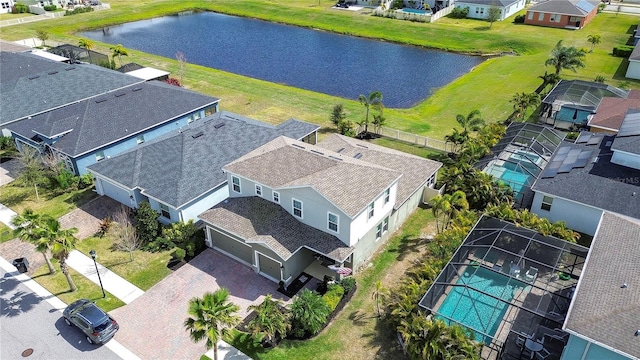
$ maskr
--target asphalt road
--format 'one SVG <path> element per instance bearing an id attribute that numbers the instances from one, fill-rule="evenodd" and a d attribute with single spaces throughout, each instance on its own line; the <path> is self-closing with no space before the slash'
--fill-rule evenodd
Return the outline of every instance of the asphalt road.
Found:
<path id="1" fill-rule="evenodd" d="M 94 359 L 106 360 L 121 358 L 105 346 L 97 346 L 88 343 L 78 328 L 67 326 L 62 317 L 62 309 L 58 309 L 0 268 L 0 359 L 4 360 L 23 359 L 49 359 L 53 360 Z M 21 354 L 28 349 L 33 349 L 32 355 L 25 357 Z"/>

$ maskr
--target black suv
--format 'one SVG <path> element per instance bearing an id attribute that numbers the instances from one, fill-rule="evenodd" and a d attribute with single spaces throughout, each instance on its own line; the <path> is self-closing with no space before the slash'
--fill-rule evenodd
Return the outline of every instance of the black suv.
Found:
<path id="1" fill-rule="evenodd" d="M 92 302 L 86 299 L 81 299 L 74 302 L 65 308 L 63 315 L 66 324 L 70 326 L 74 325 L 83 331 L 88 342 L 94 344 L 104 344 L 113 337 L 119 328 L 118 323 L 105 312 L 98 307 Z"/>

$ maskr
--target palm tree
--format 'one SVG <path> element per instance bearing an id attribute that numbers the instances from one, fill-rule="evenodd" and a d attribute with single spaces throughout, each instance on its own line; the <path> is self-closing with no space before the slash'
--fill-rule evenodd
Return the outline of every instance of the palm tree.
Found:
<path id="1" fill-rule="evenodd" d="M 49 256 L 52 245 L 50 238 L 43 236 L 44 234 L 41 224 L 43 216 L 35 213 L 30 209 L 25 209 L 22 214 L 18 215 L 12 220 L 12 224 L 16 226 L 13 232 L 14 235 L 24 241 L 32 243 L 36 245 L 36 250 L 42 253 L 49 270 L 49 274 L 52 275 L 56 273 Z"/>
<path id="2" fill-rule="evenodd" d="M 78 231 L 77 228 L 66 229 L 62 229 L 59 221 L 51 217 L 48 217 L 45 222 L 46 226 L 46 231 L 49 238 L 53 240 L 52 253 L 53 255 L 59 262 L 61 270 L 65 277 L 69 285 L 71 293 L 77 290 L 77 288 L 73 280 L 70 275 L 67 263 L 66 262 L 71 251 L 75 250 L 75 244 L 77 239 L 73 235 Z"/>
<path id="3" fill-rule="evenodd" d="M 543 80 L 543 83 L 534 91 L 539 94 L 540 93 L 549 85 L 553 86 L 559 82 L 561 80 L 559 75 L 552 73 L 548 74 L 545 70 L 545 74 L 537 77 Z"/>
<path id="4" fill-rule="evenodd" d="M 382 113 L 384 106 L 382 102 L 383 97 L 380 91 L 373 91 L 367 96 L 361 94 L 358 99 L 361 104 L 365 106 L 366 110 L 365 118 L 360 125 L 365 124 L 365 134 L 368 130 L 369 119 L 369 115 L 370 107 Z"/>
<path id="5" fill-rule="evenodd" d="M 545 66 L 553 66 L 555 69 L 555 74 L 558 76 L 563 69 L 567 69 L 576 72 L 578 67 L 585 68 L 584 57 L 587 55 L 584 49 L 579 50 L 574 47 L 564 46 L 561 39 L 551 52 L 551 57 L 545 61 Z"/>
<path id="6" fill-rule="evenodd" d="M 534 92 L 532 93 L 523 93 L 516 93 L 510 101 L 513 105 L 514 110 L 516 111 L 515 118 L 518 119 L 521 117 L 525 118 L 528 108 L 532 107 L 536 107 L 541 103 L 540 95 Z"/>
<path id="7" fill-rule="evenodd" d="M 122 44 L 118 44 L 110 48 L 111 51 L 112 49 L 112 55 L 113 57 L 118 56 L 120 66 L 122 66 L 122 62 L 121 57 L 124 56 L 128 56 L 128 52 L 127 51 L 123 46 Z"/>
<path id="8" fill-rule="evenodd" d="M 87 51 L 89 58 L 89 62 L 92 63 L 91 55 L 91 51 L 90 50 L 94 48 L 95 44 L 92 40 L 81 38 L 78 43 L 79 47 L 85 48 Z"/>
<path id="9" fill-rule="evenodd" d="M 481 114 L 479 110 L 472 110 L 466 117 L 461 114 L 456 115 L 456 120 L 460 126 L 461 125 L 463 129 L 463 133 L 467 133 L 470 131 L 478 131 L 481 127 L 485 125 L 485 121 L 481 118 Z"/>
<path id="10" fill-rule="evenodd" d="M 446 222 L 446 217 L 450 210 L 451 205 L 448 198 L 444 196 L 438 195 L 429 201 L 436 223 L 436 229 L 438 233 L 445 229 L 444 225 Z"/>
<path id="11" fill-rule="evenodd" d="M 248 310 L 253 310 L 256 316 L 248 322 L 247 327 L 254 335 L 260 334 L 264 334 L 263 342 L 270 343 L 284 337 L 291 326 L 289 315 L 283 309 L 282 301 L 272 298 L 271 294 L 268 294 L 260 305 L 252 305 L 248 307 Z"/>
<path id="12" fill-rule="evenodd" d="M 228 301 L 229 291 L 225 288 L 221 288 L 212 293 L 210 292 L 205 293 L 203 298 L 192 298 L 189 302 L 188 312 L 191 317 L 187 318 L 183 324 L 186 329 L 189 333 L 192 340 L 196 342 L 206 339 L 206 350 L 214 349 L 214 360 L 218 360 L 218 342 L 234 327 L 241 321 L 241 318 L 234 313 L 240 311 L 240 307 Z"/>
<path id="13" fill-rule="evenodd" d="M 587 39 L 592 45 L 590 52 L 593 52 L 595 46 L 601 43 L 601 35 L 597 34 L 593 34 L 595 35 L 588 35 Z"/>
<path id="14" fill-rule="evenodd" d="M 306 333 L 315 334 L 321 330 L 327 319 L 330 313 L 330 309 L 324 299 L 315 292 L 305 288 L 302 292 L 295 297 L 290 307 L 292 316 L 292 325 L 296 336 L 301 337 Z"/>
<path id="15" fill-rule="evenodd" d="M 388 289 L 384 288 L 381 281 L 377 281 L 375 284 L 375 289 L 373 294 L 372 295 L 375 301 L 377 314 L 379 319 L 381 318 L 381 314 L 380 303 L 383 297 L 388 293 Z"/>

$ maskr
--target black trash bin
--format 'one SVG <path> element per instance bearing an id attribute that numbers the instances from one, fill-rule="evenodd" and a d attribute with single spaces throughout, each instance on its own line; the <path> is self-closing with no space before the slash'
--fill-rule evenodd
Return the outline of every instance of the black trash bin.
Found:
<path id="1" fill-rule="evenodd" d="M 13 266 L 15 266 L 20 273 L 26 273 L 28 270 L 29 263 L 27 259 L 25 258 L 19 258 L 12 261 Z"/>

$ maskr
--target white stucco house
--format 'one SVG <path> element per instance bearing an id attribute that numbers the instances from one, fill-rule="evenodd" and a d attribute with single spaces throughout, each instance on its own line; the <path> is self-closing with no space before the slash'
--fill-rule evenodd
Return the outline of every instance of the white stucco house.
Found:
<path id="1" fill-rule="evenodd" d="M 302 273 L 323 279 L 323 274 L 336 274 L 335 269 L 346 268 L 348 272 L 356 271 L 421 202 L 426 188 L 433 188 L 441 163 L 334 134 L 314 146 L 285 137 L 280 137 L 223 167 L 228 177 L 229 198 L 198 216 L 206 226 L 206 241 L 208 245 L 249 266 L 268 279 L 288 284 Z"/>
<path id="2" fill-rule="evenodd" d="M 468 18 L 481 19 L 487 19 L 491 6 L 500 9 L 500 17 L 496 20 L 500 21 L 505 20 L 519 11 L 525 8 L 526 0 L 464 0 L 455 2 L 455 7 L 463 9 L 467 7 L 469 8 Z"/>

